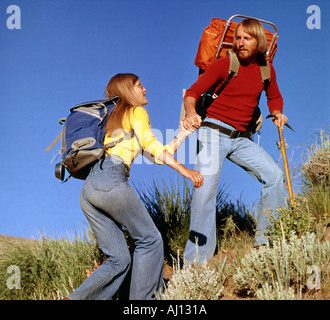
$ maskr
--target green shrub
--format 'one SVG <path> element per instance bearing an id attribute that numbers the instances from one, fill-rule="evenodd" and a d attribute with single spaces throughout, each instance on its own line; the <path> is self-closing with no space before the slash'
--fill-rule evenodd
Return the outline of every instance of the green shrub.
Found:
<path id="1" fill-rule="evenodd" d="M 266 212 L 271 223 L 270 224 L 267 229 L 267 236 L 269 239 L 270 243 L 273 243 L 277 238 L 289 240 L 292 233 L 299 236 L 303 235 L 307 232 L 311 232 L 316 231 L 316 218 L 311 213 L 308 206 L 308 202 L 305 197 L 300 199 L 297 196 L 295 199 L 295 208 L 290 208 L 284 207 L 278 208 L 277 212 L 279 215 L 278 219 L 274 219 L 274 215 L 272 211 Z"/>
<path id="2" fill-rule="evenodd" d="M 237 203 L 227 202 L 221 204 L 217 203 L 217 210 L 216 214 L 217 224 L 216 222 L 217 228 L 218 248 L 235 249 L 237 253 L 242 249 L 253 246 L 255 229 L 256 227 L 256 220 L 250 209 L 245 206 L 238 200 Z"/>
<path id="3" fill-rule="evenodd" d="M 187 184 L 186 180 L 184 180 L 180 192 L 179 181 L 176 184 L 172 182 L 170 188 L 163 179 L 161 188 L 155 179 L 150 187 L 146 186 L 144 188 L 136 188 L 139 195 L 146 208 L 163 237 L 165 256 L 168 261 L 173 254 L 179 249 L 182 251 L 188 238 L 190 218 L 190 205 L 192 197 L 192 192 Z"/>
<path id="4" fill-rule="evenodd" d="M 311 187 L 320 184 L 329 184 L 329 178 L 330 156 L 330 141 L 329 136 L 330 135 L 321 130 L 320 135 L 320 141 L 311 146 L 310 150 L 308 152 L 308 158 L 306 162 L 302 166 L 300 170 L 302 174 L 303 181 L 307 186 Z"/>
<path id="5" fill-rule="evenodd" d="M 274 213 L 269 210 L 268 217 L 271 221 L 267 231 L 270 242 L 278 238 L 289 239 L 291 232 L 299 236 L 303 235 L 307 232 L 317 232 L 319 227 L 326 226 L 330 223 L 330 187 L 329 178 L 330 156 L 330 147 L 329 136 L 322 131 L 320 137 L 320 141 L 311 147 L 308 153 L 308 158 L 300 167 L 302 187 L 301 193 L 294 198 L 294 208 L 289 208 L 283 207 L 278 209 L 279 219 L 273 219 Z"/>
<path id="6" fill-rule="evenodd" d="M 146 186 L 143 188 L 136 188 L 137 192 L 152 218 L 155 224 L 162 235 L 164 243 L 165 257 L 168 261 L 171 261 L 171 256 L 175 255 L 178 249 L 183 252 L 187 240 L 189 235 L 189 229 L 191 209 L 191 202 L 193 191 L 184 179 L 181 185 L 178 179 L 177 183 L 172 182 L 170 188 L 163 179 L 161 187 L 155 180 L 150 187 Z M 219 186 L 216 201 L 216 223 L 218 238 L 224 242 L 229 243 L 228 239 L 241 235 L 242 230 L 250 235 L 254 234 L 255 222 L 253 216 L 249 213 L 247 208 L 238 201 L 235 205 L 229 199 L 223 188 Z M 231 220 L 235 226 L 236 231 L 233 230 L 229 231 L 228 224 Z"/>
<path id="7" fill-rule="evenodd" d="M 320 132 L 320 141 L 311 146 L 311 148 L 308 153 L 308 158 L 305 163 L 302 164 L 300 170 L 302 177 L 302 182 L 303 188 L 302 192 L 308 203 L 308 209 L 311 215 L 313 215 L 318 221 L 318 222 L 326 225 L 330 224 L 330 182 L 329 178 L 330 164 L 330 145 L 329 134 L 327 134 L 323 131 Z"/>

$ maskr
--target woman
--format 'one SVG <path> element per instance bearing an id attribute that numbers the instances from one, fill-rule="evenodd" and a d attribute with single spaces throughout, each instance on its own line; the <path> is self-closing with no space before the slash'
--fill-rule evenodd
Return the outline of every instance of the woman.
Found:
<path id="1" fill-rule="evenodd" d="M 185 168 L 172 156 L 182 142 L 192 131 L 181 130 L 176 138 L 165 147 L 155 138 L 151 131 L 147 111 L 143 108 L 147 103 L 146 92 L 137 76 L 132 74 L 118 74 L 110 79 L 106 89 L 106 95 L 110 98 L 118 95 L 120 100 L 110 115 L 106 127 L 105 144 L 123 138 L 114 148 L 108 148 L 106 157 L 94 165 L 82 188 L 80 199 L 81 206 L 92 228 L 100 247 L 108 259 L 70 295 L 66 299 L 80 300 L 109 299 L 116 293 L 131 267 L 131 259 L 124 234 L 119 226 L 124 225 L 133 239 L 135 244 L 132 265 L 132 270 L 129 299 L 155 299 L 155 292 L 162 290 L 163 276 L 163 244 L 161 236 L 149 214 L 137 195 L 127 182 L 130 166 L 132 162 L 140 152 L 148 154 L 159 164 L 165 163 L 193 182 L 194 187 L 198 188 L 203 184 L 203 178 L 199 172 Z"/>

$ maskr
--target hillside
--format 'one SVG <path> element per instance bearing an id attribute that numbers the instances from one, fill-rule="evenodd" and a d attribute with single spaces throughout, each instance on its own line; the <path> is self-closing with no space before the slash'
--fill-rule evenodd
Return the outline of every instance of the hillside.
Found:
<path id="1" fill-rule="evenodd" d="M 8 245 L 9 244 L 14 244 L 16 245 L 20 243 L 23 244 L 32 243 L 30 244 L 35 244 L 37 240 L 32 239 L 28 239 L 20 237 L 10 236 L 4 235 L 0 235 L 0 255 L 4 253 L 5 253 L 6 248 Z"/>

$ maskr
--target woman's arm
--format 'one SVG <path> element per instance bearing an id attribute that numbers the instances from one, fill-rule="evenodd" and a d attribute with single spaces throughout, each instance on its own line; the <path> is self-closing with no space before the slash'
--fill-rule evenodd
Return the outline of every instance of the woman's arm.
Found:
<path id="1" fill-rule="evenodd" d="M 181 120 L 180 130 L 177 136 L 169 143 L 167 145 L 174 150 L 174 154 L 180 146 L 189 135 L 197 130 L 197 128 L 193 128 L 189 129 L 188 130 L 183 127 L 183 120 Z"/>
<path id="2" fill-rule="evenodd" d="M 158 156 L 158 160 L 159 160 L 164 163 L 178 172 L 183 176 L 189 179 L 193 182 L 193 186 L 194 188 L 198 188 L 202 186 L 203 184 L 203 177 L 198 171 L 189 169 L 184 166 L 179 162 L 166 150 L 165 150 Z"/>
<path id="3" fill-rule="evenodd" d="M 147 112 L 142 108 L 135 108 L 135 114 L 131 121 L 135 135 L 141 145 L 143 150 L 152 157 L 161 162 L 166 164 L 178 172 L 185 177 L 191 179 L 194 187 L 199 188 L 203 183 L 203 178 L 201 174 L 197 171 L 188 169 L 180 163 L 173 157 L 171 153 L 166 150 L 166 146 L 163 146 L 154 136 L 150 127 L 149 118 Z M 177 137 L 168 145 L 169 149 L 173 148 L 175 152 L 177 149 L 188 135 L 195 129 L 187 130 L 182 129 L 179 133 Z"/>

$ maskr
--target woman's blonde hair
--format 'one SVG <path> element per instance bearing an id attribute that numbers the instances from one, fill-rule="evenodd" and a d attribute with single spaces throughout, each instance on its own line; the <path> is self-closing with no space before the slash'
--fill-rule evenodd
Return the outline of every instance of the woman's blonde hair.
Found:
<path id="1" fill-rule="evenodd" d="M 233 48 L 235 52 L 236 50 L 236 41 L 237 31 L 240 26 L 242 26 L 243 30 L 257 40 L 258 44 L 257 51 L 258 49 L 258 59 L 264 60 L 266 59 L 267 45 L 267 39 L 264 27 L 262 25 L 258 20 L 252 18 L 248 18 L 239 22 L 234 32 L 234 46 Z"/>
<path id="2" fill-rule="evenodd" d="M 123 121 L 125 116 L 128 116 L 130 110 L 136 106 L 137 106 L 137 103 L 133 87 L 139 78 L 135 74 L 127 73 L 123 74 L 119 73 L 111 78 L 108 83 L 105 91 L 105 95 L 109 98 L 115 97 L 116 96 L 120 98 L 120 100 L 116 105 L 107 120 L 106 129 L 106 136 L 110 136 L 115 130 L 123 128 Z"/>

